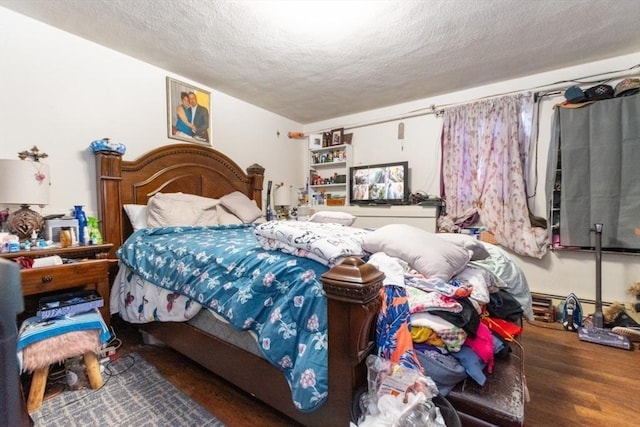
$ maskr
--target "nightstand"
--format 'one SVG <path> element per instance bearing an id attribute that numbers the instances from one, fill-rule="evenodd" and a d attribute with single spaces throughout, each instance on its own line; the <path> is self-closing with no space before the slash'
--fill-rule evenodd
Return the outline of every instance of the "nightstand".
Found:
<path id="1" fill-rule="evenodd" d="M 62 248 L 32 249 L 34 250 L 8 253 L 0 253 L 1 258 L 15 259 L 19 257 L 37 258 L 57 255 L 72 262 L 61 265 L 26 269 L 21 269 L 22 292 L 25 297 L 75 289 L 95 289 L 103 299 L 104 305 L 99 309 L 106 324 L 110 326 L 110 311 L 109 307 L 110 287 L 109 275 L 110 267 L 116 260 L 108 259 L 109 252 L 112 248 L 113 244 L 103 244 L 99 245 L 86 245 Z"/>

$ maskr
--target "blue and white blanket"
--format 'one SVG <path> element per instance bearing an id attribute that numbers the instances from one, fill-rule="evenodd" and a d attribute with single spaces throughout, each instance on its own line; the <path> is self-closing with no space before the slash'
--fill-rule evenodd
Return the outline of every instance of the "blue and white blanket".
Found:
<path id="1" fill-rule="evenodd" d="M 330 267 L 337 265 L 349 256 L 363 256 L 367 255 L 362 247 L 363 239 L 371 231 L 334 223 L 320 223 L 301 221 L 271 221 L 255 226 L 255 235 L 263 249 L 277 250 L 301 257 L 312 259 Z"/>
<path id="2" fill-rule="evenodd" d="M 326 400 L 328 391 L 328 367 L 327 302 L 319 277 L 328 268 L 311 260 L 261 248 L 254 235 L 254 224 L 204 227 L 172 227 L 141 229 L 130 236 L 117 253 L 119 260 L 145 280 L 176 293 L 187 296 L 216 312 L 238 329 L 253 331 L 258 338 L 258 345 L 264 357 L 283 372 L 290 385 L 294 404 L 300 411 L 313 411 Z"/>

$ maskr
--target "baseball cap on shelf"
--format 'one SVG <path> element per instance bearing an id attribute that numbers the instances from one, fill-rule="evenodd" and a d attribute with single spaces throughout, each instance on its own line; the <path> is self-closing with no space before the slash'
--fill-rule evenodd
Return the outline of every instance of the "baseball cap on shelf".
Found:
<path id="1" fill-rule="evenodd" d="M 578 103 L 572 103 L 568 101 L 565 101 L 557 105 L 563 108 L 575 109 L 584 107 L 588 105 L 592 104 L 596 101 L 586 101 Z"/>
<path id="2" fill-rule="evenodd" d="M 600 100 L 609 99 L 614 97 L 614 90 L 612 86 L 604 84 L 599 84 L 588 89 L 584 92 L 587 99 L 590 100 Z"/>
<path id="3" fill-rule="evenodd" d="M 580 87 L 576 86 L 572 86 L 567 88 L 565 92 L 565 97 L 569 103 L 578 103 L 585 102 L 587 99 L 584 92 Z"/>
<path id="4" fill-rule="evenodd" d="M 640 79 L 636 78 L 627 78 L 618 83 L 615 88 L 615 97 L 629 96 L 640 92 Z"/>

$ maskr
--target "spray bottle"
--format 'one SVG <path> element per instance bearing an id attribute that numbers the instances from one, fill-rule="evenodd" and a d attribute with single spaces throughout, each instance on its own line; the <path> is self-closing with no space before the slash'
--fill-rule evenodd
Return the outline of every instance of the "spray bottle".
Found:
<path id="1" fill-rule="evenodd" d="M 103 239 L 100 231 L 98 223 L 99 223 L 98 218 L 94 217 L 88 217 L 87 220 L 88 224 L 89 242 L 90 245 L 101 244 L 103 243 Z"/>

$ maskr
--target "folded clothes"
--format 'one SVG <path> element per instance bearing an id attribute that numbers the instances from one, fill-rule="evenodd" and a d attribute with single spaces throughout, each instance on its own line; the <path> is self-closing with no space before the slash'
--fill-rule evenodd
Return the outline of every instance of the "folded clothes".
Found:
<path id="1" fill-rule="evenodd" d="M 95 153 L 98 152 L 114 152 L 119 154 L 124 155 L 126 151 L 125 145 L 121 143 L 115 143 L 110 141 L 109 138 L 102 138 L 104 139 L 96 140 L 91 142 L 90 147 L 91 151 Z"/>
<path id="2" fill-rule="evenodd" d="M 406 287 L 410 309 L 410 313 L 422 312 L 434 310 L 440 310 L 449 311 L 454 313 L 458 313 L 462 311 L 462 305 L 453 298 L 441 294 L 437 292 L 427 292 L 411 287 Z"/>
<path id="3" fill-rule="evenodd" d="M 417 358 L 424 369 L 423 373 L 428 376 L 436 383 L 440 395 L 447 396 L 456 384 L 468 377 L 465 368 L 451 355 L 443 352 L 432 346 L 427 345 L 415 346 Z"/>
<path id="4" fill-rule="evenodd" d="M 457 359 L 461 365 L 465 368 L 466 373 L 482 387 L 486 382 L 486 377 L 484 373 L 484 369 L 486 365 L 474 351 L 468 345 L 463 345 L 459 352 L 451 353 L 453 357 Z"/>
<path id="5" fill-rule="evenodd" d="M 426 278 L 420 274 L 405 274 L 405 284 L 412 287 L 431 292 L 438 292 L 443 295 L 455 298 L 463 298 L 469 296 L 473 289 L 467 282 L 457 280 L 453 280 L 450 282 L 446 282 L 440 278 Z"/>
<path id="6" fill-rule="evenodd" d="M 489 329 L 484 323 L 480 323 L 475 337 L 469 336 L 465 342 L 481 359 L 487 366 L 488 372 L 492 373 L 493 369 L 495 348 L 494 347 L 493 335 Z"/>
<path id="7" fill-rule="evenodd" d="M 454 352 L 458 351 L 467 337 L 466 332 L 461 328 L 451 323 L 436 315 L 425 312 L 411 314 L 410 319 L 410 323 L 412 328 L 416 326 L 424 326 L 433 330 L 442 340 L 449 351 Z"/>
<path id="8" fill-rule="evenodd" d="M 110 337 L 110 333 L 100 313 L 95 309 L 88 312 L 70 316 L 43 320 L 36 316 L 28 318 L 22 323 L 19 331 L 18 350 L 22 349 L 26 346 L 32 343 L 69 332 L 96 329 L 101 331 L 100 337 L 102 342 L 108 341 Z"/>

